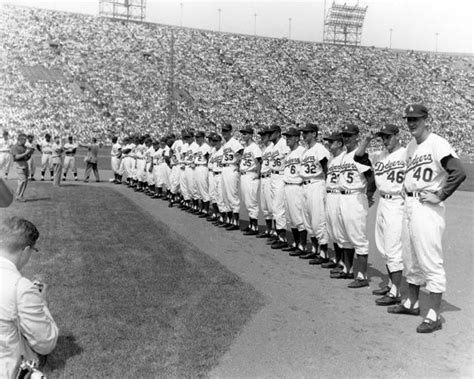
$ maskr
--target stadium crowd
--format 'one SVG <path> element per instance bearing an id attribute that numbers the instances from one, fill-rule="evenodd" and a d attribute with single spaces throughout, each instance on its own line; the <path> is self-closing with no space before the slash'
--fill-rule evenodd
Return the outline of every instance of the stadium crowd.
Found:
<path id="1" fill-rule="evenodd" d="M 215 132 L 218 125 L 226 121 L 242 126 L 248 123 L 266 125 L 276 122 L 287 125 L 297 125 L 309 121 L 317 123 L 323 132 L 351 121 L 364 130 L 376 130 L 385 122 L 399 123 L 400 114 L 395 111 L 412 102 L 424 102 L 431 110 L 433 130 L 448 139 L 462 155 L 472 155 L 471 133 L 472 123 L 472 58 L 362 47 L 344 47 L 281 39 L 262 38 L 144 23 L 128 23 L 90 16 L 29 8 L 3 6 L 0 15 L 0 34 L 3 42 L 2 67 L 0 74 L 3 80 L 1 125 L 13 132 L 20 130 L 40 136 L 46 133 L 68 135 L 88 141 L 93 137 L 104 143 L 113 134 L 123 137 L 135 133 L 156 136 L 191 126 Z M 56 75 L 46 80 L 38 75 L 25 79 L 25 67 L 38 66 L 56 70 Z M 402 133 L 402 139 L 407 142 L 408 134 Z"/>

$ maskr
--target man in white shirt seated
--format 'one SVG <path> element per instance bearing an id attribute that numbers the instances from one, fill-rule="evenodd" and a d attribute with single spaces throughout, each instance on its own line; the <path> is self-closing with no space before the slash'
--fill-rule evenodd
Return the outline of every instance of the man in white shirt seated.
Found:
<path id="1" fill-rule="evenodd" d="M 38 250 L 35 245 L 40 233 L 30 221 L 16 217 L 10 217 L 0 222 L 0 362 L 0 377 L 14 378 L 22 359 L 45 361 L 43 356 L 52 352 L 56 345 L 58 336 L 58 329 L 51 315 L 47 305 L 47 289 L 45 285 L 38 282 L 32 283 L 29 279 L 22 277 L 20 271 L 28 262 L 32 254 L 35 254 Z"/>

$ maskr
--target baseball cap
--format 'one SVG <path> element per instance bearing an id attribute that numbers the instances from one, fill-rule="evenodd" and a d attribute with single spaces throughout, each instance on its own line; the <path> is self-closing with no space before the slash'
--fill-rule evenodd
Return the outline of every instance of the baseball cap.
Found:
<path id="1" fill-rule="evenodd" d="M 227 123 L 222 126 L 222 130 L 223 132 L 227 132 L 232 131 L 232 125 L 229 123 Z"/>
<path id="2" fill-rule="evenodd" d="M 318 133 L 319 130 L 317 125 L 313 123 L 306 123 L 306 125 L 299 130 L 302 132 L 314 132 Z"/>
<path id="3" fill-rule="evenodd" d="M 198 131 L 195 135 L 196 139 L 197 138 L 205 137 L 205 132 L 203 131 Z"/>
<path id="4" fill-rule="evenodd" d="M 254 129 L 248 126 L 246 127 L 245 127 L 241 129 L 240 130 L 241 133 L 253 134 L 254 133 Z"/>
<path id="5" fill-rule="evenodd" d="M 340 133 L 343 134 L 348 134 L 352 135 L 359 134 L 359 129 L 356 125 L 350 124 L 348 124 L 343 127 Z"/>
<path id="6" fill-rule="evenodd" d="M 388 135 L 392 135 L 400 133 L 399 132 L 399 128 L 395 125 L 391 124 L 387 124 L 383 126 L 382 127 L 379 132 L 376 133 L 377 136 Z"/>
<path id="7" fill-rule="evenodd" d="M 423 117 L 428 115 L 428 111 L 426 107 L 424 105 L 420 104 L 411 104 L 406 107 L 403 117 L 403 118 L 407 118 L 411 117 L 416 118 Z"/>
<path id="8" fill-rule="evenodd" d="M 272 124 L 268 129 L 268 133 L 279 132 L 281 132 L 281 128 L 280 126 L 276 124 Z"/>
<path id="9" fill-rule="evenodd" d="M 282 133 L 285 136 L 290 136 L 288 137 L 296 136 L 300 136 L 300 131 L 293 127 L 290 127 L 286 132 Z"/>
<path id="10" fill-rule="evenodd" d="M 323 140 L 332 141 L 342 141 L 342 137 L 341 133 L 337 132 L 335 132 L 323 138 Z"/>

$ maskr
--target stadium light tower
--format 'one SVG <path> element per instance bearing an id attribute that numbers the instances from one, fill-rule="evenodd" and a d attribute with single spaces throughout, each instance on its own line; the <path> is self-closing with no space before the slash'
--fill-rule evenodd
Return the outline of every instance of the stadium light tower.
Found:
<path id="1" fill-rule="evenodd" d="M 435 43 L 435 53 L 439 52 L 438 51 L 438 37 L 439 33 L 437 31 L 435 34 L 436 38 Z"/>
<path id="2" fill-rule="evenodd" d="M 180 27 L 184 26 L 183 25 L 183 4 L 181 1 L 180 6 Z"/>
<path id="3" fill-rule="evenodd" d="M 288 39 L 291 39 L 291 26 L 292 18 L 290 18 L 288 19 L 289 23 L 289 28 L 288 35 Z"/>
<path id="4" fill-rule="evenodd" d="M 221 29 L 221 10 L 219 7 L 218 12 L 218 30 L 220 33 Z"/>
<path id="5" fill-rule="evenodd" d="M 392 33 L 393 29 L 391 28 L 388 30 L 390 31 L 389 46 L 390 50 L 392 47 Z"/>
<path id="6" fill-rule="evenodd" d="M 362 29 L 366 13 L 368 7 L 359 6 L 358 3 L 356 5 L 338 4 L 334 1 L 328 11 L 324 24 L 324 43 L 357 46 L 361 44 Z"/>
<path id="7" fill-rule="evenodd" d="M 146 16 L 146 0 L 99 0 L 99 16 L 107 17 L 115 19 L 120 19 L 140 21 L 144 21 Z"/>

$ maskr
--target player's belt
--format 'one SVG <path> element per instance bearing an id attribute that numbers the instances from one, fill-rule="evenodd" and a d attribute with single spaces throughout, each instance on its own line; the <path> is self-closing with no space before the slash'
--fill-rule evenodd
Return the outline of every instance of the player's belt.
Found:
<path id="1" fill-rule="evenodd" d="M 67 153 L 66 151 L 65 155 L 68 156 L 75 156 L 75 153 Z"/>
<path id="2" fill-rule="evenodd" d="M 222 167 L 228 167 L 235 166 L 235 164 L 222 164 Z"/>
<path id="3" fill-rule="evenodd" d="M 406 196 L 410 197 L 414 197 L 417 198 L 422 194 L 419 192 L 406 192 Z"/>
<path id="4" fill-rule="evenodd" d="M 304 184 L 302 182 L 298 183 L 291 183 L 285 182 L 285 185 L 294 185 L 301 186 Z"/>
<path id="5" fill-rule="evenodd" d="M 207 166 L 207 163 L 195 163 L 196 166 Z"/>
<path id="6" fill-rule="evenodd" d="M 321 179 L 307 179 L 309 180 L 304 180 L 303 183 L 303 185 L 307 185 L 312 183 L 321 182 Z"/>
<path id="7" fill-rule="evenodd" d="M 52 152 L 43 152 L 43 154 L 52 154 Z"/>
<path id="8" fill-rule="evenodd" d="M 264 173 L 260 175 L 262 176 L 259 176 L 263 179 L 264 178 L 269 178 L 271 175 L 270 171 L 269 173 Z"/>
<path id="9" fill-rule="evenodd" d="M 361 190 L 341 190 L 340 193 L 344 195 L 359 193 L 363 193 L 362 192 Z"/>
<path id="10" fill-rule="evenodd" d="M 388 199 L 399 199 L 403 197 L 399 194 L 382 194 L 384 193 L 380 194 L 381 198 Z"/>
<path id="11" fill-rule="evenodd" d="M 282 170 L 278 171 L 280 170 L 272 170 L 272 174 L 278 174 L 276 175 L 282 174 L 285 172 Z"/>
<path id="12" fill-rule="evenodd" d="M 241 172 L 241 175 L 254 174 L 256 174 L 256 171 L 245 171 Z"/>
<path id="13" fill-rule="evenodd" d="M 221 172 L 214 172 L 215 177 L 216 176 L 221 174 Z"/>
<path id="14" fill-rule="evenodd" d="M 326 191 L 327 193 L 338 194 L 340 193 L 340 191 L 336 189 L 327 189 Z"/>

